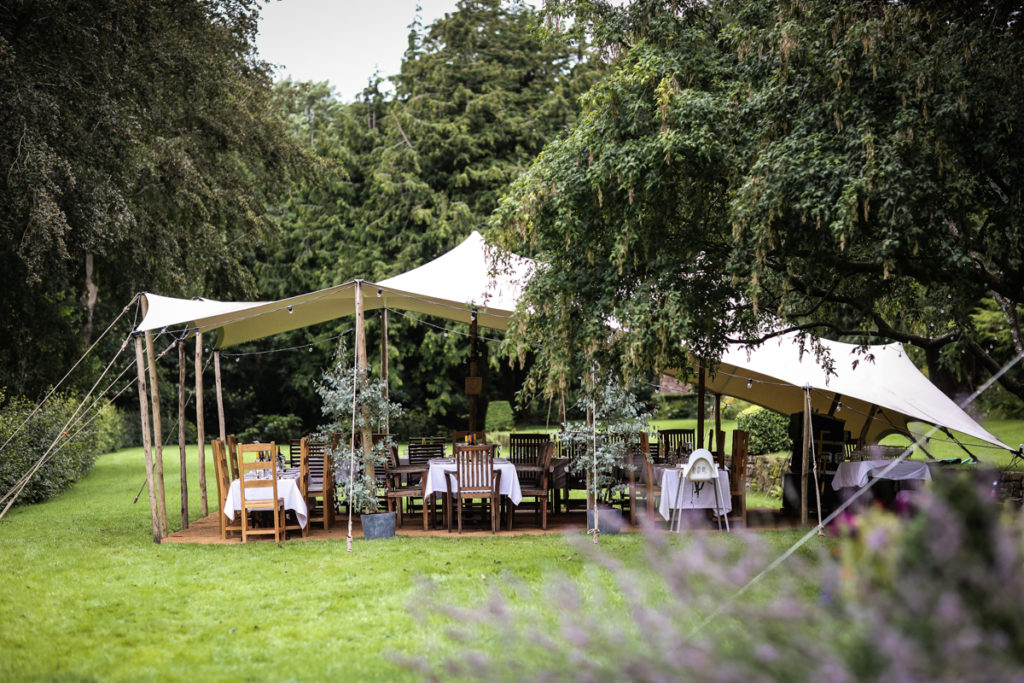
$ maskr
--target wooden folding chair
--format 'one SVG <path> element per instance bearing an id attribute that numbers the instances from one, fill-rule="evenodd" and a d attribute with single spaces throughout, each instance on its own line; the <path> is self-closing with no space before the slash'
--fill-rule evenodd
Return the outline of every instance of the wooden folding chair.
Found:
<path id="1" fill-rule="evenodd" d="M 307 526 L 316 523 L 322 523 L 324 530 L 329 530 L 334 518 L 334 475 L 330 451 L 326 443 L 319 441 L 313 441 L 306 437 L 300 441 L 300 488 L 308 509 Z"/>
<path id="2" fill-rule="evenodd" d="M 236 436 L 231 434 L 226 437 L 226 444 L 228 462 L 230 467 L 230 474 L 232 479 L 236 479 L 239 478 L 238 456 Z"/>
<path id="3" fill-rule="evenodd" d="M 268 443 L 244 444 L 238 445 L 238 462 L 240 470 L 241 523 L 242 541 L 247 542 L 250 535 L 273 535 L 276 541 L 281 541 L 284 531 L 284 502 L 278 497 L 277 478 L 276 447 L 274 442 Z M 251 527 L 250 513 L 269 512 L 272 520 L 272 526 L 265 528 Z M 247 461 L 247 454 L 257 454 L 253 457 L 266 458 Z"/>
<path id="4" fill-rule="evenodd" d="M 396 448 L 387 451 L 388 458 L 386 470 L 386 495 L 388 511 L 397 511 L 397 526 L 401 528 L 403 521 L 402 501 L 412 498 L 424 498 L 424 491 L 426 484 L 429 465 L 425 464 L 401 466 L 398 461 Z M 428 528 L 428 511 L 426 505 L 421 505 L 423 527 L 425 532 Z"/>
<path id="5" fill-rule="evenodd" d="M 550 470 L 551 462 L 554 455 L 555 444 L 548 439 L 542 446 L 540 453 L 536 461 L 532 464 L 521 463 L 516 465 L 517 473 L 524 473 L 533 474 L 534 478 L 525 484 L 521 475 L 520 477 L 521 493 L 523 498 L 533 497 L 536 502 L 538 516 L 542 529 L 546 531 L 547 525 Z M 507 518 L 508 518 L 507 527 L 511 531 L 515 507 L 509 504 Z"/>
<path id="6" fill-rule="evenodd" d="M 453 503 L 457 506 L 458 532 L 462 534 L 462 504 L 464 500 L 480 499 L 489 500 L 492 534 L 496 533 L 499 519 L 498 510 L 500 506 L 500 473 L 493 468 L 494 446 L 489 444 L 479 445 L 455 445 L 456 472 L 445 472 L 448 493 L 447 502 L 448 507 L 446 516 L 450 533 L 452 516 L 451 507 Z M 452 488 L 453 480 L 457 488 Z"/>
<path id="7" fill-rule="evenodd" d="M 222 539 L 227 539 L 229 530 L 241 532 L 241 525 L 240 516 L 232 520 L 227 519 L 225 505 L 230 489 L 231 479 L 229 475 L 224 441 L 216 438 L 212 443 L 215 471 L 218 493 L 219 523 Z"/>
<path id="8" fill-rule="evenodd" d="M 446 447 L 448 443 L 448 438 L 441 436 L 418 436 L 408 438 L 408 464 L 418 470 L 429 470 L 429 459 L 446 457 Z M 429 506 L 435 528 L 437 524 L 436 516 L 437 512 L 437 494 L 432 494 L 430 500 L 421 501 L 424 506 Z M 411 474 L 406 476 L 410 484 L 415 484 L 419 474 Z M 411 504 L 415 497 L 407 499 Z"/>

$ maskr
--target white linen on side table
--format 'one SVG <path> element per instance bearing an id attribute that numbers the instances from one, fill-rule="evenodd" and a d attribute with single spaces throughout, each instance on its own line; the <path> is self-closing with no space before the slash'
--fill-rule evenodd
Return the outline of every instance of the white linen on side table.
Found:
<path id="1" fill-rule="evenodd" d="M 298 520 L 300 527 L 305 528 L 307 524 L 308 510 L 298 485 L 298 478 L 279 478 L 277 481 L 278 497 L 284 500 L 285 508 L 294 511 Z M 229 492 L 223 506 L 224 514 L 230 520 L 234 520 L 235 512 L 241 508 L 240 484 L 238 479 L 234 479 L 230 486 Z M 253 489 L 247 496 L 252 500 L 269 500 L 273 489 L 268 488 Z"/>
<path id="2" fill-rule="evenodd" d="M 868 483 L 869 477 L 878 477 L 883 470 L 893 462 L 892 460 L 866 460 L 840 463 L 832 481 L 834 491 L 844 487 L 861 487 Z M 882 477 L 889 480 L 931 480 L 930 470 L 925 462 L 904 461 L 896 464 Z"/>
<path id="3" fill-rule="evenodd" d="M 513 504 L 518 506 L 522 499 L 520 484 L 514 464 L 503 458 L 495 458 L 493 462 L 494 470 L 502 472 L 499 484 L 499 493 L 508 497 Z M 430 460 L 427 481 L 425 489 L 425 496 L 429 496 L 433 493 L 447 493 L 447 483 L 445 477 L 445 472 L 457 472 L 457 466 L 453 458 Z M 457 486 L 454 477 L 453 485 Z"/>

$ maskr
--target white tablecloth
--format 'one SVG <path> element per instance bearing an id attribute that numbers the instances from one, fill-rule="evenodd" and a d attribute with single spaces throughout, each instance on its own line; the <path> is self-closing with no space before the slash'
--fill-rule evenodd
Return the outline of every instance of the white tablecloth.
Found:
<path id="1" fill-rule="evenodd" d="M 683 480 L 683 490 L 679 498 L 679 509 L 702 508 L 716 510 L 716 513 L 732 511 L 728 472 L 721 468 L 719 476 L 721 509 L 716 509 L 716 495 L 713 482 L 707 482 L 701 487 L 699 493 L 693 482 Z M 655 476 L 661 470 L 661 499 L 659 505 L 659 513 L 664 519 L 669 520 L 671 515 L 671 510 L 675 508 L 682 472 L 682 468 L 655 468 Z"/>
<path id="2" fill-rule="evenodd" d="M 833 489 L 838 490 L 844 487 L 863 487 L 871 477 L 879 477 L 881 472 L 894 461 L 891 460 L 865 460 L 840 463 L 832 482 Z M 895 465 L 892 470 L 885 474 L 882 478 L 893 480 L 931 480 L 931 475 L 927 464 L 923 462 L 903 461 Z"/>
<path id="3" fill-rule="evenodd" d="M 305 501 L 302 496 L 297 476 L 277 479 L 278 497 L 284 500 L 285 508 L 294 512 L 301 527 L 305 528 L 307 524 L 308 510 Z M 228 494 L 223 506 L 225 516 L 230 520 L 234 520 L 235 512 L 241 508 L 241 497 L 239 479 L 233 479 Z M 269 500 L 272 489 L 268 488 L 252 489 L 248 495 L 251 500 Z"/>
<path id="4" fill-rule="evenodd" d="M 508 497 L 513 504 L 518 506 L 522 499 L 520 484 L 514 464 L 503 458 L 494 458 L 494 470 L 501 472 L 499 487 L 500 494 Z M 447 483 L 445 477 L 445 472 L 454 472 L 458 469 L 453 458 L 429 460 L 428 476 L 425 491 L 426 497 L 436 492 L 447 493 Z M 453 477 L 453 485 L 457 486 L 457 483 Z"/>

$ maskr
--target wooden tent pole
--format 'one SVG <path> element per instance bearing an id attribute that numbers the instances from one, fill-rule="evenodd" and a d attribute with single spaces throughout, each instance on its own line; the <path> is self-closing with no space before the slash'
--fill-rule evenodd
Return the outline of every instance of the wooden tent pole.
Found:
<path id="1" fill-rule="evenodd" d="M 471 318 L 470 327 L 470 344 L 469 375 L 474 381 L 478 374 L 478 325 L 476 312 L 474 311 Z M 474 432 L 477 430 L 479 405 L 478 399 L 479 395 L 474 385 L 469 396 L 469 431 Z"/>
<path id="2" fill-rule="evenodd" d="M 135 342 L 141 429 L 146 468 L 146 479 L 148 488 L 154 543 L 160 543 L 162 537 L 155 491 L 152 450 L 145 365 L 143 354 L 143 337 L 136 333 Z"/>
<path id="3" fill-rule="evenodd" d="M 186 372 L 185 340 L 179 340 L 178 345 L 179 374 L 178 397 L 178 429 L 180 464 L 181 514 L 182 529 L 188 529 L 189 523 L 188 490 L 187 472 L 186 433 L 185 425 L 186 415 L 186 396 L 185 392 Z"/>
<path id="4" fill-rule="evenodd" d="M 389 370 L 388 347 L 388 321 L 387 308 L 381 308 L 381 347 L 380 370 L 384 393 L 385 400 L 389 402 Z M 390 426 L 389 415 L 385 412 L 385 421 L 384 430 L 385 434 L 390 434 Z"/>
<path id="5" fill-rule="evenodd" d="M 198 462 L 198 471 L 201 502 L 201 512 L 204 517 L 209 514 L 207 492 L 205 466 L 205 427 L 203 389 L 202 333 L 197 331 L 195 336 L 196 340 L 195 361 L 196 424 L 197 430 Z"/>
<path id="6" fill-rule="evenodd" d="M 804 416 L 802 447 L 801 484 L 800 517 L 801 526 L 806 526 L 808 522 L 808 494 L 809 450 L 810 442 L 813 437 L 812 432 L 812 422 L 810 410 L 809 387 L 805 387 Z"/>
<path id="7" fill-rule="evenodd" d="M 705 371 L 702 365 L 699 370 L 698 381 L 698 390 L 697 439 L 697 448 L 704 448 L 705 401 L 705 394 L 706 390 L 705 383 Z"/>
<path id="8" fill-rule="evenodd" d="M 221 374 L 220 349 L 214 350 L 214 360 L 215 382 L 220 438 L 225 444 L 227 443 L 225 418 Z"/>
<path id="9" fill-rule="evenodd" d="M 162 535 L 166 536 L 168 532 L 164 478 L 162 442 L 161 406 L 159 396 L 158 379 L 156 365 L 156 356 L 151 332 L 146 330 L 145 335 L 148 360 L 153 432 L 155 473 L 157 492 L 157 503 L 160 519 Z"/>
<path id="10" fill-rule="evenodd" d="M 714 436 L 715 440 L 716 456 L 716 460 L 719 466 L 724 468 L 725 464 L 724 451 L 724 439 L 722 438 L 721 417 L 721 405 L 722 395 L 718 393 L 714 393 L 714 412 L 715 432 Z"/>
<path id="11" fill-rule="evenodd" d="M 356 368 L 359 374 L 359 383 L 365 382 L 367 363 L 364 299 L 363 300 L 362 280 L 356 280 L 355 297 L 355 314 L 356 318 L 355 341 Z M 362 446 L 366 475 L 370 480 L 374 478 L 374 464 L 371 457 L 372 443 L 372 431 L 368 423 L 369 413 L 369 406 L 363 404 L 361 408 L 363 414 L 361 436 Z"/>

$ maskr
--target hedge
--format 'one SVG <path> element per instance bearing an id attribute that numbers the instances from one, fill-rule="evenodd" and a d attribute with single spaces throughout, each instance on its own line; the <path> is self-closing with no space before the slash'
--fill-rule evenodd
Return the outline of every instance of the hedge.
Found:
<path id="1" fill-rule="evenodd" d="M 508 431 L 514 428 L 514 414 L 509 401 L 491 401 L 487 407 L 485 419 L 485 430 L 489 432 Z"/>
<path id="2" fill-rule="evenodd" d="M 5 398 L 4 390 L 0 389 L 0 445 L 5 444 L 21 425 L 26 424 L 0 452 L 0 492 L 6 494 L 43 455 L 78 407 L 78 399 L 61 394 L 54 394 L 33 417 L 29 417 L 35 407 L 33 403 L 22 397 Z M 66 489 L 89 472 L 98 454 L 116 450 L 122 446 L 121 429 L 122 421 L 115 408 L 108 406 L 92 419 L 79 422 L 79 427 L 68 429 L 72 437 L 59 445 L 22 491 L 17 504 L 42 502 Z"/>
<path id="3" fill-rule="evenodd" d="M 740 413 L 737 419 L 737 428 L 749 432 L 750 436 L 749 455 L 760 455 L 789 450 L 791 446 L 788 434 L 789 418 L 779 413 L 757 406 L 753 406 Z"/>

